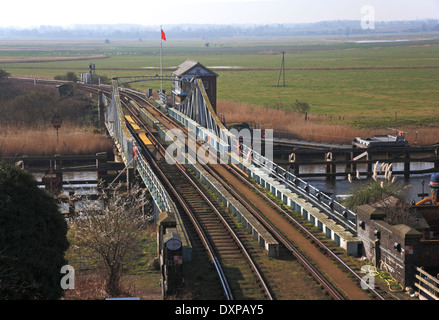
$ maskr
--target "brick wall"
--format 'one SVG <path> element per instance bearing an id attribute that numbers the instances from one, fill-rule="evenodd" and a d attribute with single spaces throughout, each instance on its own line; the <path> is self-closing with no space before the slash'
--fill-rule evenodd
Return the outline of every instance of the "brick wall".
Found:
<path id="1" fill-rule="evenodd" d="M 385 215 L 383 212 L 368 205 L 357 207 L 357 221 L 358 237 L 363 243 L 363 248 L 362 253 L 368 260 L 373 262 L 380 269 L 389 271 L 398 282 L 403 286 L 413 285 L 415 277 L 416 267 L 420 257 L 420 246 L 421 233 L 405 225 L 399 225 L 393 226 L 383 221 Z"/>

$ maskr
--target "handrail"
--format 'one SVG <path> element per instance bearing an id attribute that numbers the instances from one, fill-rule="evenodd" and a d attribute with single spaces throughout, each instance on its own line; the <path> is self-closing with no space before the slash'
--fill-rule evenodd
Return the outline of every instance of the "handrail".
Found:
<path id="1" fill-rule="evenodd" d="M 357 234 L 356 223 L 356 214 L 335 200 L 303 180 L 281 167 L 272 161 L 266 158 L 243 143 L 242 146 L 242 150 L 243 154 L 251 154 L 251 163 L 264 170 L 269 175 L 273 176 L 280 183 L 296 192 L 330 217 L 332 218 L 345 227 L 355 235 Z M 232 145 L 238 145 L 239 141 L 233 138 L 232 139 Z"/>
<path id="2" fill-rule="evenodd" d="M 111 102 L 106 110 L 105 117 L 105 124 L 110 134 L 119 146 L 124 162 L 128 165 L 134 161 L 136 167 L 145 183 L 149 187 L 151 194 L 159 207 L 160 210 L 170 212 L 171 209 L 169 196 L 161 183 L 148 163 L 139 152 L 135 152 L 136 145 L 135 140 L 126 124 L 124 115 L 121 106 L 118 88 L 117 87 L 117 80 L 113 78 L 113 96 Z"/>

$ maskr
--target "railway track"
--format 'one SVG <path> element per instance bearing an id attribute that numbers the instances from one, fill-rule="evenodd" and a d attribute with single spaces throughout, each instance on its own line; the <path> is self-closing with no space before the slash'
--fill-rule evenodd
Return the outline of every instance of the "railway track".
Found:
<path id="1" fill-rule="evenodd" d="M 247 248 L 256 246 L 247 240 L 245 244 L 241 239 L 243 234 L 236 234 L 236 223 L 232 218 L 218 202 L 212 194 L 205 193 L 205 198 L 200 199 L 200 193 L 190 184 L 180 178 L 181 174 L 177 167 L 161 161 L 159 165 L 175 189 L 186 202 L 193 214 L 194 218 L 198 221 L 211 244 L 228 282 L 233 299 L 239 300 L 258 299 L 272 299 L 271 294 L 268 288 L 264 288 L 265 284 L 254 262 L 247 250 Z M 195 177 L 191 177 L 197 188 L 201 190 L 205 189 Z M 198 261 L 203 260 L 202 256 Z"/>
<path id="2" fill-rule="evenodd" d="M 223 185 L 227 189 L 238 199 L 244 204 L 249 211 L 263 223 L 289 252 L 294 255 L 318 282 L 322 285 L 332 298 L 337 300 L 352 299 L 369 299 L 364 290 L 360 288 L 361 277 L 358 273 L 335 254 L 321 241 L 289 214 L 266 195 L 248 181 L 243 176 L 240 171 L 228 165 L 217 165 L 213 166 L 204 166 L 208 171 L 218 179 Z M 345 277 L 337 272 L 333 272 L 333 278 L 337 278 L 338 282 L 342 282 L 342 286 L 338 285 L 327 280 L 328 275 L 324 275 L 316 264 L 304 255 L 291 238 L 282 233 L 277 226 L 272 223 L 266 216 L 247 199 L 242 195 L 249 193 L 244 191 L 240 192 L 234 187 L 235 183 L 231 183 L 230 176 L 225 181 L 222 177 L 227 176 L 227 171 L 231 173 L 245 185 L 250 190 L 258 194 L 259 197 L 269 204 L 273 211 L 286 218 L 288 222 L 313 242 L 315 246 L 323 257 L 321 258 L 330 258 L 333 262 L 332 266 L 326 261 L 325 265 L 331 268 L 340 268 L 350 276 Z M 380 292 L 369 286 L 369 291 L 372 295 L 373 299 L 384 300 L 384 298 Z M 164 116 L 159 109 L 157 112 Z"/>
<path id="3" fill-rule="evenodd" d="M 204 165 L 204 168 L 210 173 L 227 189 L 243 204 L 244 204 L 246 208 L 250 210 L 254 216 L 258 218 L 284 246 L 288 252 L 294 255 L 302 265 L 313 277 L 317 281 L 322 285 L 331 297 L 332 299 L 339 300 L 344 300 L 345 296 L 329 281 L 325 277 L 320 270 L 313 265 L 299 250 L 295 248 L 291 241 L 284 236 L 266 219 L 250 204 L 248 200 L 237 192 L 231 185 L 232 184 L 226 182 L 219 171 L 223 171 L 228 168 L 231 169 L 231 167 L 226 165 L 224 166 L 220 165 L 214 166 L 218 169 L 213 170 L 211 166 Z M 175 127 L 182 128 L 176 123 L 165 116 L 162 112 L 151 106 L 153 110 L 147 109 L 154 114 L 154 116 L 158 118 L 165 119 L 167 123 Z M 143 103 L 149 103 L 145 99 Z"/>
<path id="4" fill-rule="evenodd" d="M 296 248 L 297 244 L 283 231 L 265 215 L 265 210 L 258 209 L 252 203 L 251 199 L 246 199 L 242 190 L 242 185 L 247 185 L 246 188 L 268 203 L 272 210 L 275 211 L 290 220 L 291 224 L 302 233 L 306 234 L 316 246 L 313 246 L 328 260 L 328 256 L 336 263 L 331 266 L 336 268 L 340 267 L 349 273 L 353 275 L 354 279 L 361 280 L 357 273 L 348 266 L 334 254 L 319 240 L 305 229 L 287 213 L 260 191 L 249 183 L 238 171 L 229 166 L 216 165 L 214 170 L 211 166 L 205 166 L 208 171 L 213 175 L 237 198 L 270 230 L 289 253 L 295 256 L 308 271 L 325 289 L 332 298 L 336 300 L 351 299 L 363 299 L 366 294 L 359 289 L 359 283 L 355 284 L 357 293 L 350 293 L 349 290 L 356 291 L 352 287 L 349 289 L 345 288 L 342 290 L 327 279 L 328 276 L 326 271 L 324 276 L 321 271 L 316 267 L 315 262 L 302 253 L 302 248 Z M 170 119 L 159 110 L 142 97 L 130 93 L 128 96 L 142 104 L 150 105 L 148 110 L 164 124 L 168 124 L 169 128 L 173 127 L 177 127 L 184 130 L 181 126 L 172 119 Z M 199 200 L 199 196 L 191 195 L 189 191 L 184 191 L 184 185 L 179 186 L 179 182 L 175 182 L 175 186 L 183 188 L 178 192 L 182 193 L 189 192 L 187 196 L 189 200 L 193 196 L 193 204 L 194 208 L 200 205 Z M 230 173 L 241 183 L 241 192 L 230 180 Z M 381 295 L 372 288 L 370 288 L 372 293 L 378 299 L 384 299 Z M 218 221 L 211 220 L 209 223 L 217 227 Z M 165 172 L 172 172 L 172 168 L 163 168 Z M 205 210 L 209 210 L 204 207 Z M 351 282 L 353 281 L 347 278 Z M 218 207 L 218 205 L 213 206 Z"/>
<path id="5" fill-rule="evenodd" d="M 195 228 L 214 265 L 223 288 L 225 297 L 229 300 L 266 299 L 271 300 L 272 296 L 270 291 L 246 247 L 234 230 L 232 226 L 234 222 L 212 195 L 208 193 L 196 178 L 188 173 L 184 166 L 180 164 L 170 165 L 164 160 L 166 149 L 161 146 L 152 133 L 129 107 L 125 105 L 139 126 L 143 126 L 150 139 L 155 140 L 155 146 L 160 145 L 162 160 L 155 162 L 157 172 L 183 209 Z M 142 146 L 142 139 L 137 141 Z M 147 150 L 146 145 L 141 150 Z"/>
<path id="6" fill-rule="evenodd" d="M 265 199 L 273 209 L 283 216 L 292 225 L 303 234 L 307 236 L 323 254 L 335 262 L 338 266 L 344 270 L 358 283 L 357 290 L 360 294 L 365 290 L 359 288 L 362 279 L 354 269 L 345 262 L 326 245 L 315 235 L 284 209 L 252 184 L 242 174 L 239 170 L 229 167 L 228 169 L 232 175 L 241 181 L 261 197 Z M 287 247 L 292 246 L 291 252 L 295 255 L 294 250 L 294 242 L 292 241 L 278 230 L 276 228 L 263 213 L 261 213 L 258 209 L 253 207 L 254 208 L 249 208 L 258 218 L 264 221 L 264 224 L 277 233 L 281 242 L 285 244 Z M 381 300 L 385 300 L 380 290 L 370 287 L 368 289 L 374 297 L 376 299 Z M 236 189 L 231 191 L 238 197 L 240 197 L 239 193 Z M 331 290 L 338 290 L 330 285 L 328 289 Z M 318 277 L 322 276 L 324 278 L 317 269 Z M 251 206 L 247 201 L 247 205 Z"/>
<path id="7" fill-rule="evenodd" d="M 251 199 L 242 200 L 242 201 L 246 207 L 254 213 L 262 221 L 266 220 L 264 223 L 280 240 L 288 250 L 300 260 L 299 256 L 293 253 L 295 245 L 294 241 L 291 241 L 290 237 L 285 235 L 285 228 L 282 232 L 277 224 L 272 222 L 270 218 L 266 217 L 264 209 L 252 207 L 252 203 Z M 182 201 L 179 205 L 185 208 L 185 210 L 192 210 L 196 211 L 197 209 L 201 212 L 205 211 L 205 213 L 210 210 L 199 203 L 200 196 L 195 195 L 193 191 L 183 189 L 187 187 L 187 183 L 183 183 L 180 187 L 179 182 L 175 182 L 175 187 L 174 192 L 184 194 L 188 198 L 187 202 Z M 328 256 L 336 262 L 338 267 L 340 266 L 352 274 L 355 279 L 360 280 L 360 277 L 335 255 L 311 234 L 307 234 L 316 245 L 318 249 L 323 252 L 323 255 Z M 259 197 L 264 199 L 267 203 L 271 202 L 271 208 L 284 216 L 302 233 L 307 233 L 300 224 L 295 221 L 277 205 L 270 200 L 253 186 L 249 185 L 246 187 Z M 200 257 L 202 251 L 206 251 L 210 253 L 213 264 L 219 276 L 223 288 L 226 287 L 229 280 L 225 277 L 225 273 L 219 262 L 219 258 L 213 255 L 213 251 L 217 249 L 212 245 L 211 247 L 205 250 L 200 250 Z M 240 179 L 242 184 L 249 184 L 239 172 L 230 167 L 222 167 L 224 168 L 216 171 L 216 173 L 220 180 L 226 176 L 224 169 L 225 170 L 234 175 L 236 179 Z M 154 107 L 148 109 L 155 116 L 165 123 L 178 128 L 183 129 L 179 124 L 165 116 L 161 111 Z M 96 92 L 99 90 L 107 92 L 109 98 L 112 95 L 109 87 L 81 86 L 82 88 L 91 92 Z M 227 182 L 222 184 L 229 186 L 229 190 L 234 193 L 236 197 L 247 198 L 243 196 L 244 192 L 240 191 L 238 187 L 231 187 L 233 185 L 228 179 Z M 206 233 L 208 232 L 199 230 L 202 224 L 209 225 L 207 224 L 215 225 L 217 229 L 218 221 L 210 220 L 209 224 L 207 218 L 205 223 L 199 223 L 197 229 L 197 233 Z M 149 103 L 142 97 L 140 101 L 138 96 L 134 96 L 131 92 L 130 97 L 142 103 Z M 232 291 L 227 292 L 227 289 L 224 289 L 225 295 L 229 300 L 234 298 Z M 333 297 L 333 299 L 343 299 L 344 297 L 338 293 L 330 293 Z M 204 235 L 200 241 L 203 243 L 213 240 L 205 236 Z M 372 289 L 371 292 L 379 299 L 384 299 L 381 295 Z M 172 177 L 173 176 L 171 168 L 163 168 L 166 172 L 170 172 Z M 304 265 L 309 264 L 312 266 L 314 262 L 310 261 L 304 263 Z M 265 291 L 260 288 L 267 285 L 259 285 L 259 291 Z M 262 293 L 266 298 L 271 296 L 270 294 Z M 214 204 L 213 207 L 217 208 L 218 204 Z M 242 235 L 238 235 L 239 239 L 243 237 Z M 179 187 L 183 188 L 177 191 L 178 186 Z M 215 234 L 214 228 L 211 234 Z M 206 271 L 206 275 L 212 273 Z M 170 187 L 174 186 L 169 182 Z M 222 236 L 222 231 L 218 233 Z M 213 173 L 212 169 L 208 169 Z M 305 260 L 309 258 L 304 257 Z M 247 292 L 243 295 L 249 294 Z M 321 277 L 325 278 L 326 275 Z M 242 261 L 242 258 L 238 259 Z M 315 277 L 319 279 L 319 276 Z M 325 279 L 321 283 L 326 281 Z M 359 287 L 358 283 L 356 287 Z M 328 290 L 329 293 L 332 290 Z M 261 211 L 263 211 L 263 215 Z M 301 251 L 303 251 L 301 247 Z"/>

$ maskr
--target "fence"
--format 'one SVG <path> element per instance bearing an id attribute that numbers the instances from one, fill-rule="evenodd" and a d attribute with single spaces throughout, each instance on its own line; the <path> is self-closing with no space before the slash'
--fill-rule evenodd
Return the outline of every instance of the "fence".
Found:
<path id="1" fill-rule="evenodd" d="M 116 79 L 113 82 L 113 94 L 111 102 L 107 108 L 107 111 L 105 115 L 105 121 L 108 131 L 115 141 L 121 153 L 127 167 L 131 164 L 135 164 L 137 169 L 151 194 L 157 206 L 160 211 L 171 211 L 170 203 L 171 203 L 169 196 L 161 183 L 148 163 L 139 152 L 134 153 L 137 147 L 134 138 L 126 125 L 121 106 L 119 92 Z"/>
<path id="2" fill-rule="evenodd" d="M 416 275 L 416 279 L 419 280 L 419 283 L 415 283 L 415 285 L 419 290 L 420 300 L 439 300 L 439 279 L 431 275 L 425 271 L 421 268 L 417 267 L 416 270 L 420 273 Z"/>
<path id="3" fill-rule="evenodd" d="M 357 234 L 356 220 L 357 215 L 326 194 L 322 192 L 308 183 L 292 174 L 272 161 L 266 158 L 249 147 L 243 143 L 242 148 L 242 155 L 251 155 L 251 163 L 260 168 L 273 177 L 288 188 L 300 195 L 314 206 L 322 211 L 329 217 L 337 222 L 355 235 Z M 232 146 L 237 146 L 240 142 L 237 140 L 232 138 Z"/>

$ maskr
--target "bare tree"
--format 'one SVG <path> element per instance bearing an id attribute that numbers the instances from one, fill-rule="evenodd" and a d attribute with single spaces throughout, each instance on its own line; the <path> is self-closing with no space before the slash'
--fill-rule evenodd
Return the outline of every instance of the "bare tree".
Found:
<path id="1" fill-rule="evenodd" d="M 137 185 L 132 187 L 128 193 L 124 184 L 118 184 L 113 187 L 108 187 L 103 190 L 100 188 L 98 201 L 88 201 L 89 204 L 86 212 L 79 217 L 74 218 L 70 222 L 71 233 L 77 242 L 77 246 L 88 248 L 97 253 L 102 264 L 102 271 L 106 281 L 106 292 L 111 296 L 117 296 L 121 293 L 120 286 L 120 279 L 122 275 L 124 260 L 137 244 L 141 234 L 146 227 L 154 218 L 150 209 L 145 216 L 144 205 L 148 206 L 150 202 L 150 197 L 146 190 Z"/>

